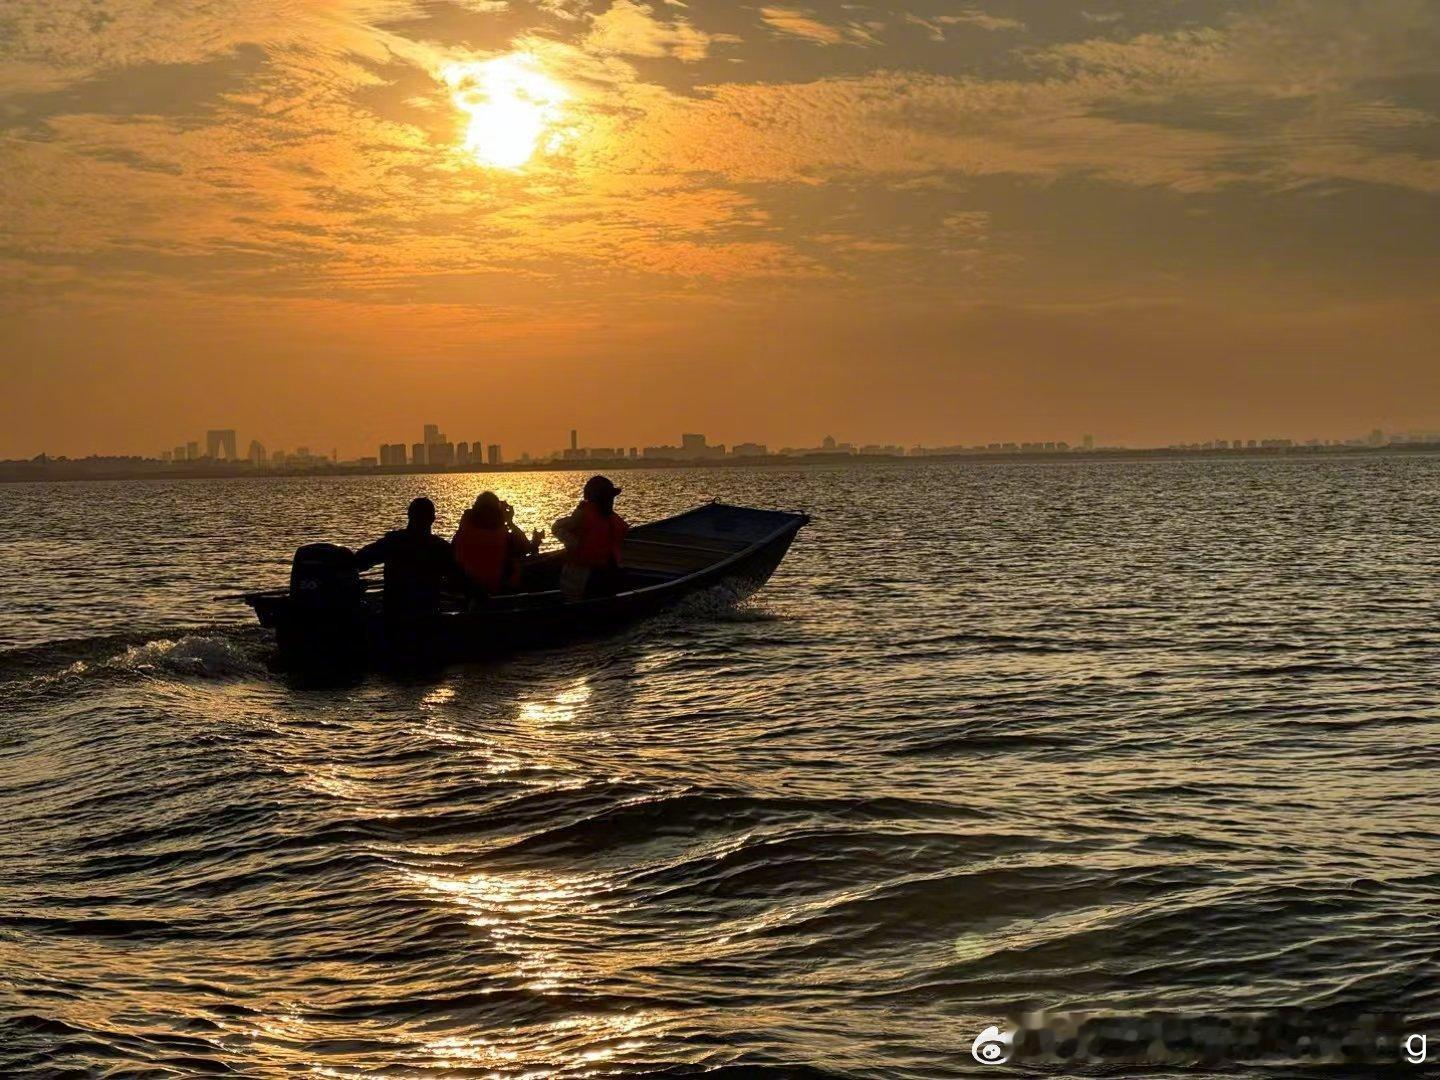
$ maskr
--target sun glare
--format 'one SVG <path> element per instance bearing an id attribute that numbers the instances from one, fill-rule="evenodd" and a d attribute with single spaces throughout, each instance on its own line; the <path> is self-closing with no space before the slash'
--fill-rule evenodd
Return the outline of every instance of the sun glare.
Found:
<path id="1" fill-rule="evenodd" d="M 463 146 L 481 166 L 515 171 L 531 160 L 538 150 L 554 150 L 562 137 L 558 130 L 562 105 L 570 97 L 564 87 L 545 74 L 536 58 L 526 53 L 513 53 L 485 60 L 449 63 L 441 72 L 442 78 L 451 89 L 454 105 L 470 117 Z"/>

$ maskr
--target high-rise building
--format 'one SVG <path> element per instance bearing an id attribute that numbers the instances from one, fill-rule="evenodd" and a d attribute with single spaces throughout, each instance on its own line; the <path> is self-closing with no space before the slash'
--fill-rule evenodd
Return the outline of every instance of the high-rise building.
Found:
<path id="1" fill-rule="evenodd" d="M 199 460 L 200 454 L 198 441 L 190 441 L 185 444 L 185 459 L 189 461 Z"/>
<path id="2" fill-rule="evenodd" d="M 460 442 L 455 444 L 455 463 L 460 466 L 466 466 L 471 464 L 471 445 L 467 442 Z"/>
<path id="3" fill-rule="evenodd" d="M 1082 436 L 1082 443 L 1085 450 L 1093 450 L 1095 445 L 1094 440 L 1094 436 L 1090 434 L 1086 434 Z"/>
<path id="4" fill-rule="evenodd" d="M 186 450 L 186 446 L 182 445 L 178 445 L 173 449 L 172 456 L 172 460 L 177 463 L 185 461 L 187 457 Z"/>
<path id="5" fill-rule="evenodd" d="M 441 441 L 430 444 L 427 448 L 427 461 L 428 465 L 449 466 L 455 464 L 455 445 L 447 441 Z"/>
<path id="6" fill-rule="evenodd" d="M 570 434 L 570 449 L 573 451 L 578 450 L 578 429 L 571 429 Z"/>
<path id="7" fill-rule="evenodd" d="M 682 435 L 681 449 L 690 454 L 698 456 L 702 454 L 706 447 L 706 437 L 702 434 L 687 433 Z"/>
<path id="8" fill-rule="evenodd" d="M 489 444 L 487 451 L 487 461 L 490 466 L 500 466 L 503 462 L 501 444 Z"/>
<path id="9" fill-rule="evenodd" d="M 414 465 L 425 465 L 428 463 L 427 444 L 422 442 L 413 444 L 411 451 L 411 460 Z"/>
<path id="10" fill-rule="evenodd" d="M 264 446 L 257 440 L 252 440 L 248 448 L 247 459 L 252 465 L 257 466 L 263 465 L 266 459 L 266 452 Z"/>
<path id="11" fill-rule="evenodd" d="M 224 460 L 233 461 L 238 458 L 236 432 L 232 429 L 207 430 L 206 436 L 207 456 L 218 461 L 223 456 Z"/>
<path id="12" fill-rule="evenodd" d="M 423 441 L 426 446 L 443 441 L 443 435 L 436 424 L 425 424 L 423 428 Z"/>

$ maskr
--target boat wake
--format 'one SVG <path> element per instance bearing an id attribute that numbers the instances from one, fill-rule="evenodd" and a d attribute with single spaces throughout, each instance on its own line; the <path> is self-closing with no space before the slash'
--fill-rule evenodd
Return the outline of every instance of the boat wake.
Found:
<path id="1" fill-rule="evenodd" d="M 100 662 L 100 666 L 115 671 L 155 677 L 180 676 L 190 678 L 220 679 L 266 674 L 262 650 L 256 648 L 255 634 L 220 633 L 186 633 L 176 637 L 163 637 L 130 646 Z M 81 659 L 67 669 L 83 676 L 92 666 Z"/>
<path id="2" fill-rule="evenodd" d="M 63 689 L 74 684 L 135 678 L 166 679 L 227 679 L 266 676 L 265 660 L 269 647 L 262 633 L 247 627 L 189 627 L 122 635 L 107 635 L 0 652 L 0 687 L 7 691 Z"/>
<path id="3" fill-rule="evenodd" d="M 191 627 L 157 628 L 133 633 L 67 640 L 0 652 L 0 692 L 58 694 L 101 683 L 137 679 L 189 681 L 272 678 L 273 640 L 259 627 Z M 767 623 L 785 618 L 752 592 L 730 584 L 721 584 L 685 598 L 660 621 L 635 632 L 644 635 L 711 623 Z"/>

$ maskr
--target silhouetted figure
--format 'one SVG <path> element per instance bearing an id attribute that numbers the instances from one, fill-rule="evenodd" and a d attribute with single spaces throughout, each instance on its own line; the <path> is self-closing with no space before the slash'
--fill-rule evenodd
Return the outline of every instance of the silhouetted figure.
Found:
<path id="1" fill-rule="evenodd" d="M 573 601 L 595 596 L 613 595 L 618 589 L 621 545 L 629 525 L 614 511 L 614 500 L 622 491 L 605 476 L 595 475 L 585 483 L 583 499 L 574 512 L 554 522 L 553 533 L 565 546 L 565 560 L 560 579 L 561 590 L 566 600 Z"/>
<path id="2" fill-rule="evenodd" d="M 432 534 L 436 513 L 432 500 L 422 497 L 412 501 L 407 510 L 408 523 L 405 529 L 391 531 L 380 539 L 362 548 L 355 556 L 360 571 L 384 563 L 384 608 L 387 619 L 430 615 L 438 611 L 444 585 L 460 583 L 460 577 L 449 542 Z"/>
<path id="3" fill-rule="evenodd" d="M 522 560 L 538 553 L 544 533 L 537 530 L 528 538 L 514 522 L 514 511 L 510 504 L 499 499 L 493 492 L 485 491 L 477 497 L 473 506 L 465 512 L 452 542 L 455 559 L 473 592 L 485 597 L 504 590 L 520 587 Z"/>

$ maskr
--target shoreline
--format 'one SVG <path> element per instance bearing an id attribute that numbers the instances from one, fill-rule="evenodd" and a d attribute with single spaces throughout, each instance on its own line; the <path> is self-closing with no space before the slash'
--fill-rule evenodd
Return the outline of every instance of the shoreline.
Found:
<path id="1" fill-rule="evenodd" d="M 0 484 L 60 482 L 256 478 L 336 478 L 357 476 L 558 472 L 625 471 L 644 469 L 817 467 L 862 464 L 905 466 L 937 462 L 994 463 L 1128 462 L 1178 460 L 1223 461 L 1370 457 L 1440 453 L 1440 443 L 1419 443 L 1368 447 L 1303 446 L 1202 450 L 1171 448 L 1049 451 L 993 451 L 905 456 L 816 454 L 787 456 L 775 455 L 697 460 L 627 458 L 520 462 L 492 465 L 440 466 L 384 466 L 335 464 L 330 466 L 274 469 L 232 464 L 136 464 L 134 459 L 94 459 L 0 462 Z"/>

